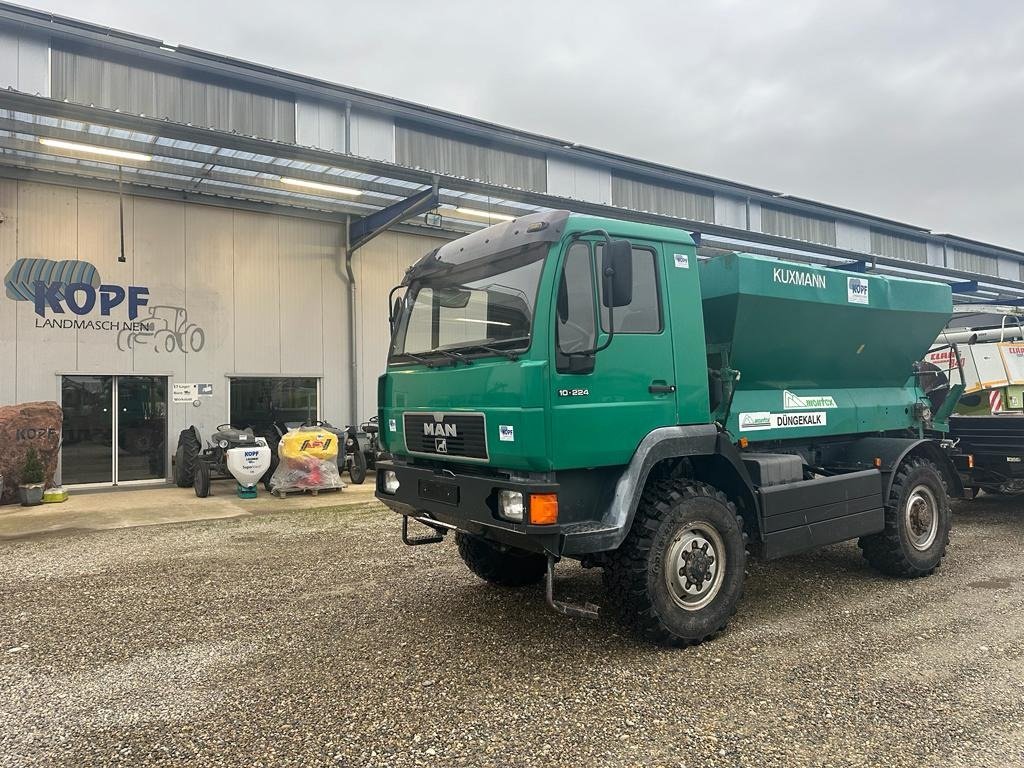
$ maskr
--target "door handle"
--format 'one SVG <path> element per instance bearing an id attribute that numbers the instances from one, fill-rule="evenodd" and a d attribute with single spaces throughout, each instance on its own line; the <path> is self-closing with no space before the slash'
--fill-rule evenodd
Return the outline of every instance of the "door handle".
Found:
<path id="1" fill-rule="evenodd" d="M 652 383 L 648 388 L 649 392 L 653 394 L 674 393 L 676 389 L 675 385 L 663 384 L 658 384 Z"/>

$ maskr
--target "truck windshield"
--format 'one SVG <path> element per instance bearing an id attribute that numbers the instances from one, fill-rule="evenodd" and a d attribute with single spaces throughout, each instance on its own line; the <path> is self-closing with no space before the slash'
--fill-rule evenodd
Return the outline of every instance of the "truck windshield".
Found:
<path id="1" fill-rule="evenodd" d="M 544 260 L 549 248 L 548 244 L 536 244 L 506 253 L 493 255 L 462 264 L 437 264 L 421 278 L 414 278 L 407 292 L 391 351 L 391 361 L 414 360 L 417 355 L 457 350 L 476 351 L 474 347 L 484 351 L 489 347 L 505 350 L 523 350 L 530 344 L 534 306 Z"/>

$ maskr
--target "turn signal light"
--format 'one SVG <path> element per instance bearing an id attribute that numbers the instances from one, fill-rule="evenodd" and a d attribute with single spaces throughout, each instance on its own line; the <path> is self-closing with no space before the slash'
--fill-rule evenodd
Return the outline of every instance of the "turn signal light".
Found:
<path id="1" fill-rule="evenodd" d="M 748 447 L 749 443 L 748 439 L 745 437 L 741 437 L 738 442 L 740 449 L 744 449 Z"/>
<path id="2" fill-rule="evenodd" d="M 881 468 L 882 464 L 882 460 L 879 456 L 874 459 L 874 466 L 877 468 Z"/>
<path id="3" fill-rule="evenodd" d="M 968 454 L 967 457 L 967 461 L 968 467 L 969 469 L 973 469 L 975 465 L 974 458 L 973 454 Z"/>
<path id="4" fill-rule="evenodd" d="M 531 524 L 536 525 L 551 525 L 557 523 L 558 513 L 558 502 L 556 494 L 531 494 L 530 499 L 529 519 Z"/>

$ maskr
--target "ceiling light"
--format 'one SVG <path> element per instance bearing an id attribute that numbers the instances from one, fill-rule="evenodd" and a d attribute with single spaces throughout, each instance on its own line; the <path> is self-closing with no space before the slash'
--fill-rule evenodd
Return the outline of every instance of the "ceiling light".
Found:
<path id="1" fill-rule="evenodd" d="M 347 195 L 356 196 L 363 194 L 360 190 L 354 188 L 323 183 L 312 181 L 284 177 L 280 177 L 280 181 L 285 184 L 313 189 L 320 191 L 330 192 Z"/>
<path id="2" fill-rule="evenodd" d="M 475 216 L 502 221 L 513 221 L 516 217 L 511 215 L 493 212 L 484 211 L 471 208 L 456 207 L 454 211 L 467 215 Z"/>
<path id="3" fill-rule="evenodd" d="M 78 143 L 58 139 L 40 138 L 38 142 L 46 146 L 79 152 L 140 161 L 152 161 L 152 155 L 129 151 L 119 150 L 107 147 Z"/>

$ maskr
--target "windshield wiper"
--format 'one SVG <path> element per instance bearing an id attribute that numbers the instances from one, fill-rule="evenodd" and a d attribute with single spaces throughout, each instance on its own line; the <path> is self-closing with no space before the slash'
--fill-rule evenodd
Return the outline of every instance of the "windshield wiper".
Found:
<path id="1" fill-rule="evenodd" d="M 435 366 L 434 362 L 427 359 L 427 358 L 407 352 L 403 352 L 400 356 L 403 356 L 420 363 L 430 368 L 436 367 Z"/>
<path id="2" fill-rule="evenodd" d="M 506 350 L 483 343 L 475 343 L 458 347 L 458 349 L 465 350 L 471 350 L 478 349 L 502 356 L 513 361 L 519 360 L 522 350 Z M 494 340 L 494 343 L 513 343 L 526 341 L 529 342 L 530 336 L 506 339 Z"/>
<path id="3" fill-rule="evenodd" d="M 461 361 L 468 365 L 472 365 L 472 360 L 467 358 L 463 355 L 455 352 L 443 349 L 435 349 L 430 352 L 432 354 L 441 354 L 457 362 Z"/>

